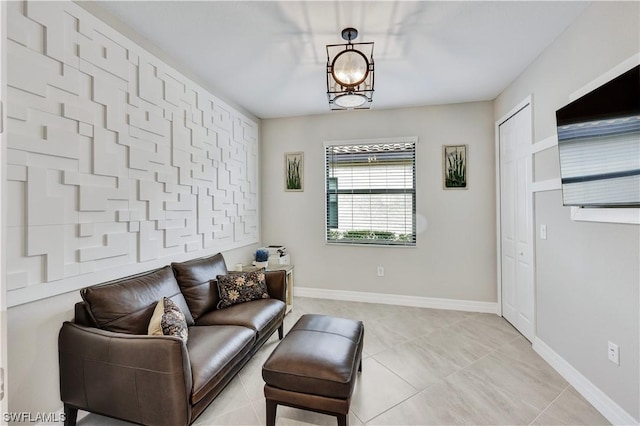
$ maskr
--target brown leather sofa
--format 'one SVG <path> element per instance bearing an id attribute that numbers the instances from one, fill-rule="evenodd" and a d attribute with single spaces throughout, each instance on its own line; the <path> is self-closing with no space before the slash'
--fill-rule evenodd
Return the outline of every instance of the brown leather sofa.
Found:
<path id="1" fill-rule="evenodd" d="M 192 423 L 216 397 L 251 357 L 277 329 L 282 340 L 285 309 L 285 271 L 266 271 L 266 281 L 270 298 L 237 304 L 223 309 L 217 309 L 219 298 L 215 276 L 228 273 L 222 254 L 169 265 L 153 271 L 81 289 L 83 301 L 76 304 L 74 321 L 64 322 L 59 335 L 60 390 L 67 424 L 75 425 L 78 409 L 141 424 L 154 425 L 187 425 Z M 157 302 L 163 296 L 172 299 L 184 313 L 188 326 L 188 339 L 186 344 L 177 336 L 147 336 L 147 328 Z"/>

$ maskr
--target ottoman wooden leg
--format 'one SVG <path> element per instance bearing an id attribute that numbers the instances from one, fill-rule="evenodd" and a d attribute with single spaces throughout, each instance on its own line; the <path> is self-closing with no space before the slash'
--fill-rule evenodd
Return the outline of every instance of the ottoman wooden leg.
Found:
<path id="1" fill-rule="evenodd" d="M 277 404 L 274 400 L 266 399 L 266 426 L 275 426 L 276 417 L 277 409 Z"/>
<path id="2" fill-rule="evenodd" d="M 349 416 L 344 414 L 339 414 L 338 416 L 337 414 L 338 426 L 349 426 Z"/>

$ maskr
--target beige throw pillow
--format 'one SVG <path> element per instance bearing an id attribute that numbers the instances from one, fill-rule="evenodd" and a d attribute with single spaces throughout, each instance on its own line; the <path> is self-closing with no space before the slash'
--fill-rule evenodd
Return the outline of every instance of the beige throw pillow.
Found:
<path id="1" fill-rule="evenodd" d="M 184 313 L 180 309 L 170 298 L 163 297 L 156 306 L 148 327 L 148 335 L 161 335 L 176 336 L 181 338 L 186 344 L 188 337 L 188 329 Z"/>

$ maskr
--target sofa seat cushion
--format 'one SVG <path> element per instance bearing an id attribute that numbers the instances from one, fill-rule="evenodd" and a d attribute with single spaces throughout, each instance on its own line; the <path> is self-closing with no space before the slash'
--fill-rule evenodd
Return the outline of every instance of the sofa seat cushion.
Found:
<path id="1" fill-rule="evenodd" d="M 256 339 L 256 334 L 254 330 L 244 327 L 232 325 L 222 325 L 205 327 L 195 326 L 189 327 L 189 339 L 187 343 L 187 349 L 191 365 L 193 384 L 193 389 L 190 402 L 195 405 L 223 380 L 229 371 L 233 369 L 251 349 Z"/>
<path id="2" fill-rule="evenodd" d="M 196 322 L 196 326 L 207 325 L 235 325 L 247 327 L 257 332 L 257 338 L 260 339 L 264 331 L 272 329 L 274 324 L 282 321 L 284 317 L 286 306 L 282 301 L 275 299 L 261 299 L 230 306 L 222 309 L 217 309 L 201 316 Z"/>

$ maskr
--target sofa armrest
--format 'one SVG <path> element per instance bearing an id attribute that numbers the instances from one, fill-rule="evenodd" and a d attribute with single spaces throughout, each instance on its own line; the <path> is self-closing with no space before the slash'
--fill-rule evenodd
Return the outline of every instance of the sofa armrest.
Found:
<path id="1" fill-rule="evenodd" d="M 67 406 L 103 414 L 142 424 L 157 425 L 186 425 L 190 423 L 191 409 L 192 375 L 186 345 L 177 337 L 165 336 L 127 335 L 79 325 L 72 322 L 64 322 L 58 337 L 61 399 Z"/>
<path id="2" fill-rule="evenodd" d="M 266 279 L 267 289 L 270 297 L 280 300 L 286 303 L 286 272 L 283 270 L 276 270 L 272 271 L 266 271 L 265 275 Z"/>

